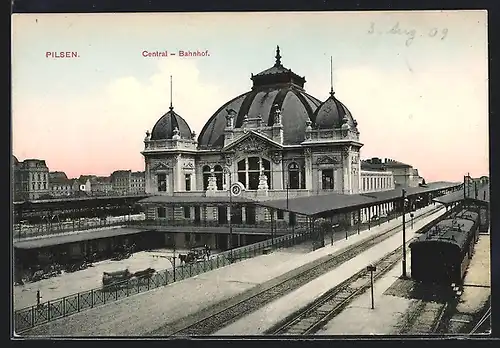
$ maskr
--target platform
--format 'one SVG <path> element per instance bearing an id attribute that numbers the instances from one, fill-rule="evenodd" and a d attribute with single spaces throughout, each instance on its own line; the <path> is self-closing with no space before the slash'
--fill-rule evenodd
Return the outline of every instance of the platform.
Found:
<path id="1" fill-rule="evenodd" d="M 474 254 L 464 279 L 463 292 L 456 307 L 455 314 L 449 320 L 447 331 L 450 333 L 469 333 L 466 331 L 471 330 L 472 323 L 479 320 L 480 314 L 488 303 L 491 296 L 491 267 L 490 244 L 490 235 L 485 234 L 480 236 L 474 250 Z"/>
<path id="2" fill-rule="evenodd" d="M 168 335 L 171 331 L 169 324 L 223 301 L 227 302 L 236 296 L 274 279 L 289 272 L 296 272 L 297 268 L 374 235 L 389 230 L 402 222 L 399 218 L 342 240 L 313 252 L 301 245 L 243 261 L 218 269 L 144 293 L 136 295 L 102 306 L 79 313 L 60 320 L 36 327 L 26 332 L 25 335 L 48 336 L 80 336 L 119 335 L 127 336 Z M 420 211 L 425 212 L 436 207 L 426 207 Z M 444 213 L 444 208 L 433 216 Z M 428 217 L 421 224 L 432 218 Z M 415 223 L 415 230 L 419 227 Z"/>
<path id="3" fill-rule="evenodd" d="M 294 291 L 274 301 L 230 325 L 218 331 L 215 335 L 261 335 L 266 331 L 295 312 L 305 307 L 332 288 L 338 285 L 347 279 L 353 274 L 364 268 L 371 263 L 379 259 L 391 251 L 396 249 L 401 246 L 402 238 L 402 232 L 399 233 L 376 245 L 343 264 Z M 411 239 L 417 230 L 439 216 L 446 212 L 441 210 L 436 213 L 419 221 L 414 223 L 414 229 L 407 229 L 407 240 Z M 366 316 L 366 308 L 368 308 L 372 302 L 364 300 L 355 300 L 354 308 L 358 308 L 355 313 L 351 313 L 349 316 L 355 318 Z M 345 326 L 360 333 L 356 326 L 346 324 Z M 401 271 L 399 266 L 399 275 Z"/>

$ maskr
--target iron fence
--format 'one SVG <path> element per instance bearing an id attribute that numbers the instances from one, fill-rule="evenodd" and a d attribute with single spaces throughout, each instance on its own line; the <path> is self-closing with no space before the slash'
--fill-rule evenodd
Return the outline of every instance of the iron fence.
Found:
<path id="1" fill-rule="evenodd" d="M 86 291 L 18 310 L 14 311 L 14 321 L 16 333 L 21 333 L 36 326 L 40 325 L 89 309 L 130 296 L 157 288 L 192 277 L 199 274 L 226 266 L 232 263 L 260 255 L 265 250 L 271 248 L 277 249 L 291 246 L 302 243 L 310 238 L 309 230 L 283 236 L 219 253 L 208 260 L 177 266 L 173 269 L 162 270 L 158 271 L 148 278 L 132 278 L 118 284 Z"/>
<path id="2" fill-rule="evenodd" d="M 128 217 L 123 217 L 122 219 L 108 220 L 97 219 L 75 220 L 68 222 L 56 222 L 31 225 L 27 225 L 15 224 L 13 228 L 14 235 L 14 239 L 21 239 L 58 234 L 95 229 L 100 229 L 110 227 L 115 227 L 128 225 L 132 222 L 137 222 L 141 221 L 134 217 L 130 221 Z"/>

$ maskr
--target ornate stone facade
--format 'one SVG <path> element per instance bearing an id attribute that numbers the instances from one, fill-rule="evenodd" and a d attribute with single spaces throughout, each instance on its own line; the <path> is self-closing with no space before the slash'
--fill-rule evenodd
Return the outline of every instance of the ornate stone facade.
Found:
<path id="1" fill-rule="evenodd" d="M 173 107 L 160 119 L 151 132 L 146 133 L 143 152 L 146 170 L 146 192 L 151 194 L 171 195 L 194 190 L 199 196 L 207 193 L 225 195 L 232 184 L 236 183 L 243 188 L 241 195 L 253 198 L 262 196 L 267 199 L 291 197 L 332 192 L 354 194 L 362 191 L 362 174 L 360 164 L 360 150 L 363 145 L 360 141 L 356 121 L 346 107 L 331 93 L 325 102 L 306 94 L 304 88 L 305 79 L 282 66 L 280 56 L 273 67 L 258 74 L 252 75 L 253 87 L 251 91 L 226 103 L 210 118 L 196 139 L 187 122 L 173 111 Z"/>

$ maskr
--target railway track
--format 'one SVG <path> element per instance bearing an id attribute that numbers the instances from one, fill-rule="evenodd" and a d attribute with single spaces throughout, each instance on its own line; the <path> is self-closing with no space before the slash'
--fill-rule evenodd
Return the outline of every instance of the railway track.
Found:
<path id="1" fill-rule="evenodd" d="M 334 255 L 327 260 L 310 268 L 305 270 L 300 273 L 254 295 L 206 317 L 196 321 L 170 334 L 169 336 L 207 336 L 230 324 L 251 312 L 295 290 L 344 263 L 375 245 L 389 238 L 398 233 L 401 225 L 397 226 L 366 240 L 358 242 Z M 420 215 L 415 219 L 418 221 L 428 216 L 433 214 L 441 208 L 436 208 Z M 178 327 L 177 322 L 169 326 Z"/>
<path id="2" fill-rule="evenodd" d="M 265 332 L 266 335 L 312 335 L 318 331 L 337 315 L 355 299 L 371 287 L 370 273 L 365 269 L 363 269 L 323 295 L 305 308 L 293 314 L 283 321 Z M 402 246 L 372 264 L 377 268 L 373 275 L 374 281 L 380 278 L 395 266 L 402 259 Z"/>
<path id="3" fill-rule="evenodd" d="M 419 300 L 416 304 L 415 303 L 400 321 L 400 326 L 396 329 L 396 334 L 416 335 L 421 334 L 432 334 L 437 333 L 443 316 L 449 305 L 445 302 L 431 302 Z"/>

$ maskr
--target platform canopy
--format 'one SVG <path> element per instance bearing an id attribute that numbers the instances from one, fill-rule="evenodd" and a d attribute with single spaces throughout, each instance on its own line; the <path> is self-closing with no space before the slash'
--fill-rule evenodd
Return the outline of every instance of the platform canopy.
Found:
<path id="1" fill-rule="evenodd" d="M 178 205 L 187 204 L 220 204 L 233 202 L 234 203 L 254 203 L 254 200 L 237 196 L 229 197 L 229 195 L 225 195 L 223 196 L 151 196 L 147 198 L 143 199 L 138 202 L 140 204 L 165 204 L 169 205 L 180 204 Z"/>
<path id="2" fill-rule="evenodd" d="M 14 248 L 19 249 L 35 249 L 57 245 L 79 242 L 83 241 L 107 238 L 119 236 L 135 234 L 144 232 L 146 229 L 124 228 L 115 228 L 111 229 L 104 229 L 80 233 L 46 236 L 46 238 L 38 238 L 16 241 L 14 241 Z"/>
<path id="3" fill-rule="evenodd" d="M 41 207 L 46 208 L 75 207 L 87 206 L 94 205 L 101 206 L 104 204 L 120 204 L 126 202 L 135 202 L 148 196 L 144 194 L 142 195 L 107 196 L 100 196 L 78 197 L 77 198 L 71 197 L 38 200 L 26 201 L 18 201 L 13 203 L 15 208 L 22 208 L 24 209 Z"/>
<path id="4" fill-rule="evenodd" d="M 477 188 L 477 195 L 476 192 L 476 187 L 472 185 L 464 191 L 463 189 L 434 199 L 435 202 L 447 205 L 463 201 L 464 198 L 470 200 L 485 204 L 489 204 L 490 192 L 489 184 L 485 184 Z"/>
<path id="5" fill-rule="evenodd" d="M 400 187 L 393 190 L 374 192 L 363 194 L 352 194 L 352 195 L 333 193 L 327 194 L 293 198 L 288 200 L 284 199 L 263 201 L 254 202 L 258 205 L 282 210 L 313 217 L 317 217 L 326 216 L 333 213 L 350 211 L 364 208 L 378 204 L 389 202 L 401 197 L 403 188 L 407 193 L 407 197 L 410 197 L 425 193 L 456 187 L 461 183 L 440 182 L 436 182 L 419 187 Z"/>

